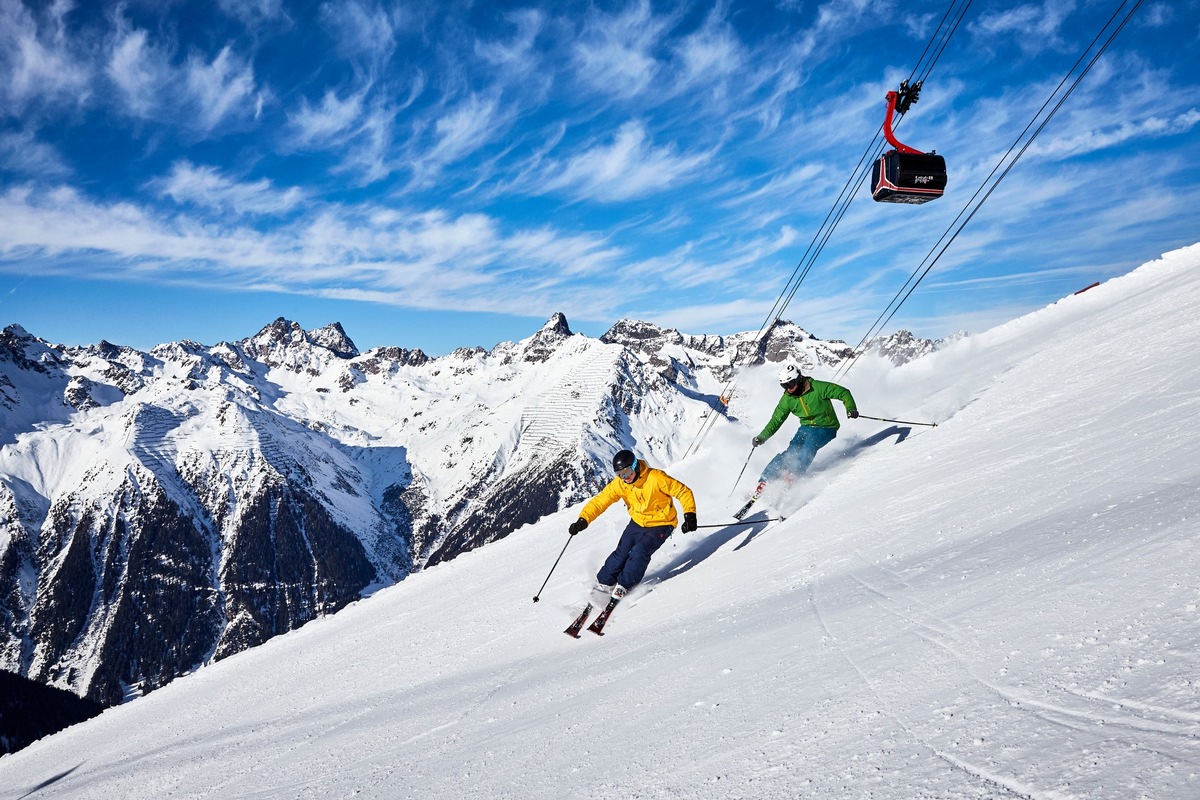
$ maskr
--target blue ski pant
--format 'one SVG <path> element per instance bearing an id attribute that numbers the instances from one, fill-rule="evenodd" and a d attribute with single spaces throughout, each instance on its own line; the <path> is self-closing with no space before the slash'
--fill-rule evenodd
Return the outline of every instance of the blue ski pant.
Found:
<path id="1" fill-rule="evenodd" d="M 644 527 L 631 520 L 623 532 L 615 549 L 608 557 L 596 576 L 597 582 L 604 585 L 618 584 L 627 589 L 631 589 L 642 580 L 653 555 L 672 533 L 673 526 Z"/>
<path id="2" fill-rule="evenodd" d="M 836 437 L 837 429 L 828 427 L 801 426 L 787 447 L 770 461 L 762 473 L 761 480 L 770 481 L 780 478 L 790 479 L 801 475 L 808 470 L 818 451 Z"/>

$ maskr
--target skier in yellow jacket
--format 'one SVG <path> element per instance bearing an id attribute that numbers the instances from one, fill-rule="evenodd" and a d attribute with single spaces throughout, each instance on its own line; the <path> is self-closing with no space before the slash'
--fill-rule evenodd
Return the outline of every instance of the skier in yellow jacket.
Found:
<path id="1" fill-rule="evenodd" d="M 597 574 L 593 595 L 594 604 L 601 605 L 611 596 L 618 599 L 625 596 L 643 577 L 653 555 L 671 534 L 678 520 L 673 500 L 678 500 L 684 510 L 681 532 L 687 533 L 697 529 L 696 507 L 693 493 L 687 486 L 658 469 L 651 468 L 628 450 L 621 450 L 614 456 L 613 466 L 616 476 L 603 490 L 585 504 L 578 519 L 568 527 L 572 536 L 583 530 L 618 499 L 623 500 L 631 518 L 617 545 Z"/>

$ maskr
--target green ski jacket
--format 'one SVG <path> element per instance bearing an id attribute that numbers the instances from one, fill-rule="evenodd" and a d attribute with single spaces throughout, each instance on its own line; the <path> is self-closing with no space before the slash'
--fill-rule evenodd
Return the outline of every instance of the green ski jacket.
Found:
<path id="1" fill-rule="evenodd" d="M 806 380 L 805 391 L 798 395 L 791 395 L 785 392 L 779 401 L 771 418 L 758 437 L 762 441 L 767 440 L 777 431 L 790 414 L 795 414 L 800 420 L 801 425 L 836 429 L 840 427 L 840 422 L 833 407 L 831 399 L 839 399 L 844 405 L 847 412 L 858 410 L 850 391 L 839 385 L 809 377 Z"/>

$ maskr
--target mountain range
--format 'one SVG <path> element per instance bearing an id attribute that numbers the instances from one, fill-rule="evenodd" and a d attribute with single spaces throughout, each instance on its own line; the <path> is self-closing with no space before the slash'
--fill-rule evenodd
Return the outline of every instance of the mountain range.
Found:
<path id="1" fill-rule="evenodd" d="M 709 413 L 737 414 L 736 374 L 741 367 L 792 358 L 806 368 L 829 368 L 855 352 L 843 342 L 821 340 L 788 321 L 779 321 L 758 334 L 690 335 L 638 321 L 621 320 L 599 339 L 573 333 L 564 315 L 556 314 L 527 339 L 431 357 L 417 349 L 384 346 L 361 353 L 339 323 L 309 331 L 281 317 L 245 340 L 208 346 L 187 340 L 142 351 L 105 342 L 83 347 L 52 344 L 10 324 L 0 338 L 0 668 L 108 705 L 148 692 L 208 662 L 251 648 L 419 570 L 444 562 L 580 500 L 604 483 L 612 451 L 627 446 L 664 465 L 680 456 Z M 943 345 L 902 331 L 869 347 L 892 363 L 903 363 Z"/>

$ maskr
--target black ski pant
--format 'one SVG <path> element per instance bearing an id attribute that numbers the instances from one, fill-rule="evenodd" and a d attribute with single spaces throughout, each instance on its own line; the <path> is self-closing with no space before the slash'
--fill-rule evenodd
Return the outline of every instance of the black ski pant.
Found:
<path id="1" fill-rule="evenodd" d="M 618 584 L 627 590 L 631 589 L 642 580 L 653 555 L 671 534 L 674 526 L 644 527 L 631 520 L 625 529 L 616 547 L 597 574 L 597 582 L 604 585 Z"/>

